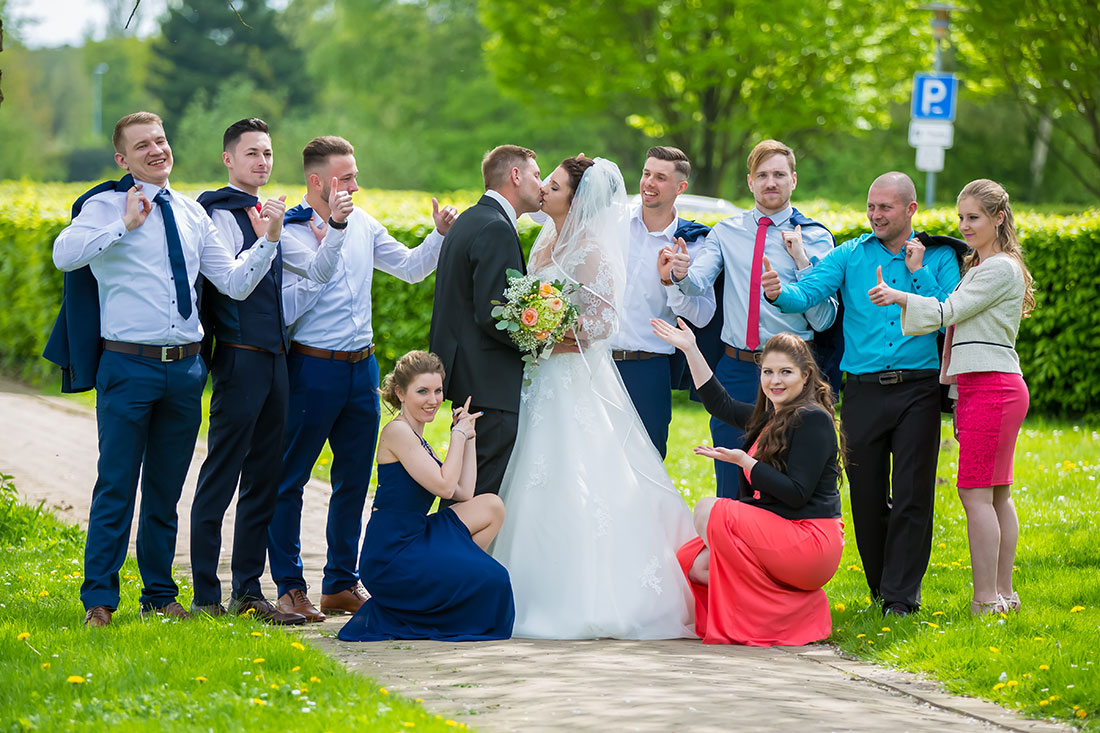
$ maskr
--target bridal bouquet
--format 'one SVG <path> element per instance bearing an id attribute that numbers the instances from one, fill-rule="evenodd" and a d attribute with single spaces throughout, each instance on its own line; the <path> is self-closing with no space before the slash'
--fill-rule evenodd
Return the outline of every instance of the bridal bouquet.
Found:
<path id="1" fill-rule="evenodd" d="M 532 275 L 524 275 L 511 268 L 507 272 L 508 284 L 503 294 L 504 302 L 494 300 L 491 315 L 498 320 L 496 328 L 507 332 L 515 344 L 524 352 L 523 361 L 533 370 L 541 360 L 549 356 L 555 344 L 560 343 L 579 317 L 579 310 L 566 298 L 580 286 L 559 281 L 544 281 Z"/>

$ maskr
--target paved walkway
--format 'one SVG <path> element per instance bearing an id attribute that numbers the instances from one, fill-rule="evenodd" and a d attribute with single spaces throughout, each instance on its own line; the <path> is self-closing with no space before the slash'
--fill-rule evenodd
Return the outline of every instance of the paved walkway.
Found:
<path id="1" fill-rule="evenodd" d="M 605 731 L 849 731 L 934 732 L 954 730 L 1066 731 L 1070 728 L 1022 718 L 992 703 L 949 695 L 937 684 L 904 673 L 846 659 L 828 645 L 767 649 L 705 645 L 687 640 L 654 642 L 517 640 L 477 643 L 407 642 L 348 644 L 334 639 L 343 620 L 333 619 L 305 631 L 311 641 L 354 670 L 374 678 L 393 692 L 424 701 L 426 708 L 484 731 L 598 730 Z M 67 521 L 86 524 L 97 459 L 95 413 L 66 398 L 39 395 L 13 382 L 0 379 L 0 472 L 14 475 L 20 491 L 30 503 L 42 501 Z M 315 596 L 319 591 L 329 486 L 315 480 L 307 488 L 303 527 L 304 561 Z M 179 509 L 180 525 L 176 559 L 181 574 L 187 578 L 188 518 L 197 470 L 205 456 L 205 445 L 198 445 Z M 231 547 L 232 513 L 225 522 L 223 549 Z M 228 597 L 228 554 L 223 550 L 223 579 Z"/>

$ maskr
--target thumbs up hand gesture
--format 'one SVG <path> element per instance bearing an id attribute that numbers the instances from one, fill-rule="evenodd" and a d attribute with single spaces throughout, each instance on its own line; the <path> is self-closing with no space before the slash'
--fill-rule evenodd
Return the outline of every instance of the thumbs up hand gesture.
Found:
<path id="1" fill-rule="evenodd" d="M 879 266 L 876 272 L 877 284 L 867 292 L 872 303 L 879 306 L 886 306 L 898 303 L 904 309 L 907 303 L 907 293 L 899 291 L 886 285 L 883 279 L 881 266 Z"/>
<path id="2" fill-rule="evenodd" d="M 797 225 L 793 231 L 780 231 L 787 251 L 795 262 L 797 268 L 802 269 L 809 266 L 810 262 L 805 253 L 801 229 L 801 225 Z"/>
<path id="3" fill-rule="evenodd" d="M 354 204 L 352 200 L 352 194 L 347 191 L 341 191 L 337 189 L 339 182 L 338 178 L 332 177 L 330 184 L 329 206 L 331 219 L 339 224 L 344 222 L 354 209 Z"/>
<path id="4" fill-rule="evenodd" d="M 432 199 L 433 212 L 432 214 L 436 229 L 440 234 L 445 236 L 458 216 L 458 212 L 456 208 L 450 205 L 446 206 L 441 209 L 437 200 L 434 196 Z"/>
<path id="5" fill-rule="evenodd" d="M 687 275 L 691 259 L 685 240 L 682 238 L 676 238 L 672 252 L 671 271 L 677 281 L 684 279 Z"/>
<path id="6" fill-rule="evenodd" d="M 780 295 L 782 287 L 778 273 L 772 269 L 768 258 L 764 255 L 763 260 L 763 265 L 764 269 L 761 278 L 761 288 L 765 297 L 769 302 L 773 302 Z"/>
<path id="7" fill-rule="evenodd" d="M 265 222 L 264 231 L 267 240 L 274 242 L 279 240 L 281 236 L 281 231 L 286 208 L 285 203 L 286 199 L 286 195 L 279 196 L 281 197 L 269 199 L 265 202 L 260 212 L 260 218 Z M 261 233 L 257 231 L 258 237 Z M 249 209 L 250 213 L 254 209 Z"/>

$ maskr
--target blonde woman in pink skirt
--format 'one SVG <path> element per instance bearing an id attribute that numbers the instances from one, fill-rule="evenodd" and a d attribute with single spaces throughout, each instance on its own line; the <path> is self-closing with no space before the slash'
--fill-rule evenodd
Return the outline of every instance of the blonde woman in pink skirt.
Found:
<path id="1" fill-rule="evenodd" d="M 985 178 L 968 183 L 957 197 L 959 229 L 971 248 L 964 263 L 965 273 L 955 292 L 942 304 L 933 298 L 904 293 L 883 285 L 880 272 L 878 284 L 868 292 L 873 303 L 882 306 L 898 303 L 902 308 L 902 329 L 909 336 L 947 328 L 941 382 L 957 385 L 956 428 L 960 449 L 957 488 L 966 513 L 973 577 L 973 615 L 1020 610 L 1020 600 L 1011 583 L 1019 526 L 1011 495 L 1013 455 L 1017 437 L 1028 407 L 1029 397 L 1014 348 L 1021 320 L 1034 306 L 1032 279 L 1024 261 L 1007 192 L 999 184 Z"/>

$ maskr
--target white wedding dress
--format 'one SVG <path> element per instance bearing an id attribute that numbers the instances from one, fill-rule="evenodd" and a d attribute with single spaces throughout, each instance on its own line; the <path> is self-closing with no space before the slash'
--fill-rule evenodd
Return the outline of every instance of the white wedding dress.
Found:
<path id="1" fill-rule="evenodd" d="M 625 199 L 620 210 L 607 211 L 609 199 L 617 207 L 624 198 L 621 175 L 613 163 L 600 161 L 585 172 L 560 238 L 549 222 L 531 252 L 531 271 L 546 280 L 578 281 L 585 286 L 572 297 L 581 310 L 582 353 L 554 354 L 540 364 L 522 393 L 517 440 L 499 492 L 508 513 L 491 555 L 509 569 L 516 606 L 514 637 L 573 639 L 601 638 L 650 639 L 693 637 L 691 594 L 674 553 L 694 535 L 689 509 L 669 479 L 660 456 L 647 435 L 609 354 L 608 339 L 617 327 L 617 309 L 625 284 Z"/>

